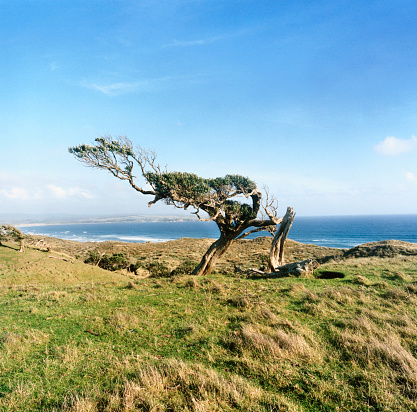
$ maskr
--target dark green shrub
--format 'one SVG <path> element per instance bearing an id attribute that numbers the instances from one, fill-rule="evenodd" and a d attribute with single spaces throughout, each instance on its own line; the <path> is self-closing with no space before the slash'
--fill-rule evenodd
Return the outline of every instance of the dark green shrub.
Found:
<path id="1" fill-rule="evenodd" d="M 129 272 L 135 273 L 138 269 L 144 267 L 143 264 L 137 261 L 136 263 L 131 263 L 128 268 Z"/>
<path id="2" fill-rule="evenodd" d="M 125 269 L 129 267 L 129 263 L 124 254 L 120 253 L 115 253 L 111 256 L 104 255 L 99 265 L 101 267 L 104 269 L 112 271 L 123 269 Z"/>
<path id="3" fill-rule="evenodd" d="M 197 265 L 197 263 L 193 261 L 189 260 L 186 260 L 178 266 L 171 272 L 171 276 L 184 275 L 190 275 L 194 269 Z"/>
<path id="4" fill-rule="evenodd" d="M 93 265 L 97 265 L 101 259 L 101 256 L 97 250 L 92 250 L 88 251 L 89 256 L 84 260 L 84 263 Z"/>
<path id="5" fill-rule="evenodd" d="M 152 263 L 148 263 L 145 267 L 150 273 L 152 278 L 153 277 L 170 277 L 171 275 L 171 270 L 164 264 L 160 262 L 150 262 Z"/>
<path id="6" fill-rule="evenodd" d="M 83 261 L 86 263 L 98 266 L 106 270 L 113 271 L 129 268 L 129 263 L 124 254 L 120 253 L 114 253 L 113 255 L 109 256 L 105 254 L 101 255 L 98 251 L 89 251 L 89 256 Z"/>

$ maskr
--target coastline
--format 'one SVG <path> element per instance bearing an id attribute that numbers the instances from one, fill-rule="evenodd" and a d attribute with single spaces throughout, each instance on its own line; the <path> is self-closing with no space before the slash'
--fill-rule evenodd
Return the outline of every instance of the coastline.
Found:
<path id="1" fill-rule="evenodd" d="M 51 219 L 46 218 L 37 220 L 33 219 L 26 221 L 22 219 L 10 222 L 15 226 L 20 227 L 55 226 L 64 225 L 75 225 L 80 224 L 84 225 L 101 224 L 145 223 L 183 222 L 190 222 L 199 221 L 194 217 L 164 216 L 155 215 L 145 216 L 140 215 L 134 216 L 128 215 L 130 216 L 116 216 L 112 217 L 108 216 L 98 217 L 90 217 Z"/>
<path id="2" fill-rule="evenodd" d="M 47 223 L 33 222 L 18 225 L 20 229 L 27 234 L 46 236 L 84 242 L 95 242 L 114 241 L 132 243 L 161 242 L 184 238 L 205 238 L 216 239 L 219 235 L 219 230 L 214 222 L 202 222 L 196 219 L 169 218 L 165 216 L 163 218 L 145 220 L 128 218 L 118 219 L 83 220 L 60 223 L 53 221 Z M 300 217 L 295 220 L 288 237 L 299 243 L 344 249 L 371 242 L 387 240 L 397 240 L 417 244 L 417 215 L 407 216 L 397 216 L 321 217 L 314 218 Z M 269 234 L 260 232 L 248 238 L 261 237 Z"/>

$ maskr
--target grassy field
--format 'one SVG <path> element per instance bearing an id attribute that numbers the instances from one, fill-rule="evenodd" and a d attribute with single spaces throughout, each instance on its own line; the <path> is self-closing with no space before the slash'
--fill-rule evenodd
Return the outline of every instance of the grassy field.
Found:
<path id="1" fill-rule="evenodd" d="M 145 265 L 157 261 L 173 270 L 186 260 L 197 260 L 210 241 L 185 239 L 161 244 L 81 244 L 50 239 L 52 252 L 43 252 L 28 248 L 25 253 L 18 253 L 16 245 L 10 244 L 0 248 L 0 411 L 370 411 L 417 411 L 417 254 L 411 245 L 402 244 L 370 246 L 365 253 L 353 253 L 342 259 L 343 251 L 315 247 L 288 241 L 287 262 L 312 257 L 326 261 L 311 278 L 250 279 L 234 273 L 233 265 L 258 268 L 265 263 L 270 239 L 239 242 L 219 263 L 217 272 L 202 279 L 185 274 L 161 278 L 148 276 Z M 110 272 L 82 262 L 91 250 L 103 253 L 123 253 L 128 259 L 144 263 L 135 275 L 126 271 Z"/>

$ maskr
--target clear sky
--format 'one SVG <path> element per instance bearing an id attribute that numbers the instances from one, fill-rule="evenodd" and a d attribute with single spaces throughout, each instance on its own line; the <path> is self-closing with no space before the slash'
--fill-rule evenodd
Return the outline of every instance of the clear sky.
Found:
<path id="1" fill-rule="evenodd" d="M 68 147 L 92 141 L 102 134 L 126 135 L 134 142 L 157 152 L 160 163 L 172 171 L 189 171 L 209 178 L 231 173 L 249 176 L 261 187 L 265 185 L 279 199 L 282 215 L 290 204 L 298 215 L 328 215 L 417 213 L 417 18 L 417 2 L 413 0 L 280 1 L 274 0 L 0 0 L 0 213 L 41 213 L 112 214 L 177 213 L 176 209 L 162 204 L 147 208 L 148 199 L 103 171 L 86 168 L 68 153 Z"/>

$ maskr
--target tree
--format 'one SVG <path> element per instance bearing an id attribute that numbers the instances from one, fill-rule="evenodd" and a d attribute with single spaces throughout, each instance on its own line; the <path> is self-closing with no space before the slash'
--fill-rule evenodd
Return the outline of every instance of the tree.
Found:
<path id="1" fill-rule="evenodd" d="M 19 243 L 20 247 L 19 253 L 20 252 L 24 252 L 24 243 L 25 235 L 18 229 L 13 226 L 5 224 L 0 226 L 0 246 L 2 246 L 2 241 L 5 240 L 11 239 Z"/>
<path id="2" fill-rule="evenodd" d="M 156 162 L 156 153 L 138 146 L 135 150 L 131 141 L 125 137 L 119 137 L 114 139 L 110 136 L 95 138 L 95 145 L 88 145 L 84 144 L 69 148 L 69 152 L 78 160 L 90 167 L 106 170 L 118 179 L 127 181 L 131 187 L 142 194 L 154 197 L 147 205 L 151 206 L 159 201 L 186 210 L 191 206 L 198 219 L 206 221 L 213 220 L 219 228 L 220 236 L 209 248 L 193 272 L 196 275 L 203 275 L 211 272 L 216 262 L 227 250 L 235 240 L 245 237 L 249 234 L 261 230 L 268 230 L 280 223 L 282 219 L 278 218 L 276 212 L 276 208 L 271 201 L 262 207 L 262 194 L 255 182 L 246 177 L 238 175 L 232 175 L 211 179 L 202 178 L 193 173 L 183 172 L 168 172 L 166 168 L 162 169 Z M 137 166 L 147 186 L 139 186 L 136 182 L 137 177 L 133 173 L 134 166 Z M 237 200 L 239 196 L 247 199 L 250 203 L 243 203 Z M 201 216 L 201 212 L 206 212 L 206 217 Z"/>

